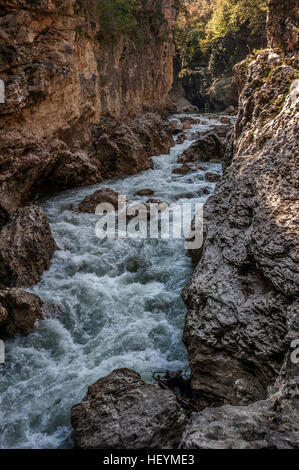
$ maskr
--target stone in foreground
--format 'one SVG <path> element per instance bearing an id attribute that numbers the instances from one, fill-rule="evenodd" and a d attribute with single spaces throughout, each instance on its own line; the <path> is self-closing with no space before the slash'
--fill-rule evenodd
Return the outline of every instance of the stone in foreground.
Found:
<path id="1" fill-rule="evenodd" d="M 265 400 L 258 401 L 247 406 L 239 406 L 225 405 L 218 408 L 208 408 L 197 414 L 193 414 L 191 421 L 184 433 L 181 446 L 186 449 L 299 449 L 299 405 L 298 390 L 299 364 L 292 364 L 289 356 L 287 356 L 282 368 L 280 376 L 272 390 L 272 395 Z"/>
<path id="2" fill-rule="evenodd" d="M 221 161 L 224 156 L 225 152 L 225 146 L 221 142 L 218 137 L 214 134 L 209 134 L 199 139 L 195 142 L 188 148 L 185 150 L 178 160 L 178 163 L 187 163 L 200 161 L 204 162 L 213 161 Z"/>
<path id="3" fill-rule="evenodd" d="M 6 289 L 0 290 L 0 334 L 6 336 L 15 336 L 16 334 L 27 335 L 32 332 L 36 321 L 43 318 L 42 311 L 42 303 L 39 297 L 23 290 L 13 288 L 11 289 Z M 1 311 L 7 313 L 1 319 Z"/>
<path id="4" fill-rule="evenodd" d="M 77 212 L 87 213 L 94 214 L 98 205 L 103 203 L 112 205 L 117 212 L 118 208 L 118 198 L 121 195 L 110 188 L 103 188 L 88 196 L 79 204 L 78 208 L 75 208 L 74 211 Z M 126 202 L 128 202 L 128 198 L 126 198 Z"/>
<path id="5" fill-rule="evenodd" d="M 72 424 L 75 431 L 74 435 L 76 448 L 95 449 L 170 449 L 177 448 L 181 440 L 182 434 L 188 422 L 187 418 L 177 402 L 174 395 L 170 391 L 160 389 L 154 385 L 146 384 L 137 372 L 127 369 L 118 369 L 89 387 L 87 395 L 81 403 L 76 405 L 72 409 Z"/>
<path id="6" fill-rule="evenodd" d="M 39 282 L 44 271 L 49 269 L 51 260 L 57 247 L 53 237 L 51 231 L 47 218 L 41 208 L 36 206 L 29 206 L 20 209 L 11 217 L 0 233 L 0 288 L 9 287 L 27 287 L 35 285 Z"/>

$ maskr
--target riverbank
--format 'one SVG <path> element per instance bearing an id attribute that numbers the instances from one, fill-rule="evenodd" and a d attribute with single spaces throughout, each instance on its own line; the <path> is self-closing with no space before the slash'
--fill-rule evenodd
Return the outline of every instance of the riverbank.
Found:
<path id="1" fill-rule="evenodd" d="M 50 269 L 44 274 L 40 283 L 30 291 L 42 298 L 45 319 L 39 323 L 37 329 L 27 338 L 18 337 L 6 343 L 6 359 L 5 372 L 0 381 L 0 393 L 4 407 L 1 422 L 1 447 L 34 447 L 45 448 L 72 447 L 72 430 L 70 424 L 70 408 L 82 399 L 86 392 L 86 387 L 116 368 L 125 367 L 137 370 L 147 382 L 152 382 L 152 372 L 159 370 L 188 370 L 188 361 L 182 338 L 186 310 L 179 293 L 192 273 L 192 261 L 185 255 L 184 240 L 112 240 L 100 241 L 95 235 L 96 215 L 74 213 L 70 207 L 102 187 L 109 187 L 135 201 L 146 201 L 148 196 L 134 196 L 138 191 L 148 188 L 154 192 L 153 197 L 168 203 L 205 202 L 216 185 L 206 180 L 205 174 L 211 172 L 221 175 L 221 163 L 202 163 L 202 169 L 179 175 L 172 172 L 182 166 L 177 162 L 181 154 L 195 142 L 199 135 L 213 129 L 219 122 L 206 116 L 193 116 L 195 123 L 190 128 L 182 123 L 192 115 L 174 116 L 173 122 L 182 129 L 174 139 L 180 141 L 183 134 L 186 140 L 173 146 L 169 154 L 154 157 L 154 168 L 136 175 L 109 181 L 95 186 L 65 191 L 42 202 L 41 206 L 48 218 L 53 235 L 59 249 L 55 254 Z"/>

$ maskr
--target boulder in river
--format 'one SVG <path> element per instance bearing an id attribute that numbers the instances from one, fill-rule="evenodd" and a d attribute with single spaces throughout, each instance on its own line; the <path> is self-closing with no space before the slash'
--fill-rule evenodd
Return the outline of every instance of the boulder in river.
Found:
<path id="1" fill-rule="evenodd" d="M 176 135 L 183 131 L 183 124 L 180 122 L 176 120 L 174 121 L 172 121 L 170 125 L 171 129 L 173 135 Z"/>
<path id="2" fill-rule="evenodd" d="M 127 369 L 118 369 L 89 387 L 87 395 L 80 404 L 73 406 L 71 418 L 74 434 L 76 448 L 89 449 L 176 449 L 181 441 L 182 434 L 188 422 L 187 418 L 183 410 L 178 404 L 174 394 L 167 390 L 162 390 L 154 385 L 145 383 L 137 372 Z"/>
<path id="3" fill-rule="evenodd" d="M 8 314 L 8 313 L 5 307 L 2 307 L 4 306 L 0 304 L 0 326 L 4 324 L 7 318 Z"/>
<path id="4" fill-rule="evenodd" d="M 99 190 L 88 196 L 80 203 L 78 207 L 73 210 L 76 212 L 78 212 L 94 214 L 98 205 L 104 203 L 111 204 L 117 212 L 119 208 L 118 206 L 120 194 L 110 188 L 103 188 Z M 127 197 L 125 203 L 130 202 Z"/>
<path id="5" fill-rule="evenodd" d="M 17 334 L 28 335 L 34 328 L 35 322 L 43 318 L 42 311 L 42 302 L 38 296 L 22 290 L 14 288 L 0 290 L 0 334 L 7 336 L 14 336 Z M 1 312 L 5 314 L 3 318 Z"/>
<path id="6" fill-rule="evenodd" d="M 184 116 L 180 118 L 180 121 L 183 123 L 187 122 L 192 125 L 197 124 L 201 123 L 200 122 L 200 118 L 194 118 L 190 116 Z"/>
<path id="7" fill-rule="evenodd" d="M 164 207 L 165 205 L 165 208 L 168 207 L 166 203 L 159 199 L 151 198 L 146 201 L 147 204 L 154 204 L 158 205 L 162 207 L 162 206 Z"/>
<path id="8" fill-rule="evenodd" d="M 145 189 L 141 190 L 135 193 L 135 196 L 151 196 L 155 194 L 155 191 L 151 189 Z"/>
<path id="9" fill-rule="evenodd" d="M 212 160 L 214 161 L 218 160 L 219 162 L 224 157 L 225 151 L 225 146 L 221 142 L 218 137 L 214 134 L 209 134 L 204 137 L 198 140 L 187 149 L 183 153 L 178 160 L 179 163 L 183 163 L 200 161 L 207 162 Z"/>
<path id="10" fill-rule="evenodd" d="M 235 115 L 237 113 L 237 109 L 233 106 L 232 105 L 228 107 L 223 111 L 223 114 L 228 115 Z"/>
<path id="11" fill-rule="evenodd" d="M 184 175 L 193 172 L 201 170 L 204 170 L 204 168 L 202 165 L 198 164 L 192 164 L 186 163 L 181 166 L 182 167 L 175 168 L 172 172 L 173 174 Z"/>
<path id="12" fill-rule="evenodd" d="M 53 237 L 51 231 L 47 218 L 41 208 L 36 206 L 30 206 L 19 209 L 10 219 L 8 223 L 3 227 L 0 233 L 0 288 L 11 287 L 32 286 L 39 282 L 44 271 L 50 267 L 50 263 L 57 246 Z"/>
<path id="13" fill-rule="evenodd" d="M 221 179 L 221 175 L 216 173 L 211 172 L 207 172 L 205 175 L 206 180 L 213 183 L 217 182 Z"/>
<path id="14" fill-rule="evenodd" d="M 185 134 L 182 134 L 178 135 L 176 142 L 177 144 L 181 144 L 186 140 L 186 136 Z"/>

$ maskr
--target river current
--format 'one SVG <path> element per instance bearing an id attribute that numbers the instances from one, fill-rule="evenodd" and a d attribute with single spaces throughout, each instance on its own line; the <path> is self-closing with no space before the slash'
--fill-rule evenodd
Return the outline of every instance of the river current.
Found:
<path id="1" fill-rule="evenodd" d="M 149 197 L 133 197 L 137 191 L 147 188 L 155 190 L 155 197 L 168 203 L 192 201 L 206 202 L 208 195 L 201 195 L 202 188 L 208 186 L 212 194 L 215 184 L 205 181 L 205 172 L 210 171 L 221 173 L 221 165 L 214 163 L 203 164 L 203 170 L 183 175 L 172 174 L 173 169 L 179 166 L 177 160 L 181 154 L 196 138 L 195 132 L 207 130 L 219 122 L 201 115 L 201 122 L 184 131 L 187 137 L 184 143 L 174 145 L 169 154 L 154 157 L 155 168 L 136 175 L 113 180 L 90 187 L 65 191 L 40 202 L 50 222 L 53 235 L 60 250 L 55 253 L 50 269 L 44 274 L 40 283 L 30 291 L 40 296 L 44 303 L 44 319 L 38 323 L 34 332 L 27 337 L 17 337 L 6 342 L 6 364 L 0 367 L 0 448 L 68 448 L 73 446 L 70 419 L 71 407 L 85 396 L 87 387 L 116 368 L 127 367 L 138 371 L 146 381 L 152 381 L 152 372 L 167 369 L 188 371 L 187 355 L 182 340 L 186 309 L 179 294 L 192 272 L 192 262 L 186 255 L 183 239 L 156 240 L 146 239 L 102 240 L 96 237 L 95 226 L 98 219 L 96 215 L 72 213 L 70 206 L 77 203 L 101 187 L 109 187 L 137 201 L 146 201 Z"/>

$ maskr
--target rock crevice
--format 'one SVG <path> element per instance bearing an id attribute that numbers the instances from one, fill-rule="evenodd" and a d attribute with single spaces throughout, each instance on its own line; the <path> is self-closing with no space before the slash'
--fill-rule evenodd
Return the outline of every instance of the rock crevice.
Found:
<path id="1" fill-rule="evenodd" d="M 298 31 L 291 19 L 295 17 L 294 2 L 280 2 L 270 1 L 268 25 L 269 49 L 259 53 L 245 64 L 241 64 L 243 89 L 240 97 L 238 114 L 226 158 L 225 173 L 205 207 L 204 222 L 204 247 L 193 255 L 199 263 L 191 279 L 182 294 L 188 308 L 184 336 L 189 355 L 193 389 L 206 406 L 224 405 L 216 409 L 208 408 L 194 417 L 183 438 L 183 446 L 189 448 L 255 448 L 268 447 L 289 448 L 298 447 L 299 416 L 298 395 L 298 366 L 290 361 L 291 341 L 298 333 L 298 257 L 298 232 L 297 228 L 298 200 L 296 193 L 298 185 L 298 84 L 297 76 L 298 60 L 293 50 L 299 46 L 293 41 Z M 281 40 L 278 48 L 278 36 Z"/>

